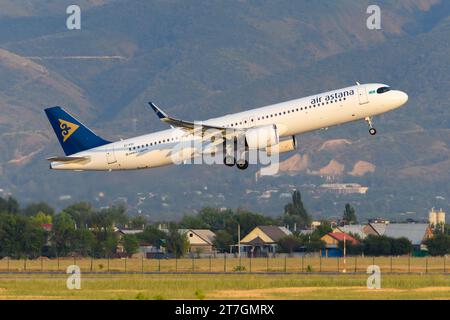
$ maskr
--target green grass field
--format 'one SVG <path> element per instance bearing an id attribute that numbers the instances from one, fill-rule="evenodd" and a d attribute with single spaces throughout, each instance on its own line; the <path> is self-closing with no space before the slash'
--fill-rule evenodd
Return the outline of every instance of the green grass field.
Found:
<path id="1" fill-rule="evenodd" d="M 367 275 L 360 274 L 356 275 L 344 274 L 337 275 L 297 274 L 278 275 L 256 274 L 216 274 L 212 275 L 202 274 L 127 274 L 114 275 L 110 274 L 98 274 L 82 275 L 81 290 L 68 290 L 66 286 L 67 277 L 63 274 L 54 275 L 42 274 L 1 274 L 0 279 L 0 299 L 450 299 L 450 277 L 446 275 L 433 274 L 413 275 L 382 275 L 381 282 L 382 289 L 370 289 L 366 287 Z"/>

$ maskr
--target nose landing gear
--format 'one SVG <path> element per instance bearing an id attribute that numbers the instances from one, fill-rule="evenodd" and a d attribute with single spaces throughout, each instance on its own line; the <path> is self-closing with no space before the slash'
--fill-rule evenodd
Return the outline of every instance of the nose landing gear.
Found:
<path id="1" fill-rule="evenodd" d="M 244 170 L 248 168 L 249 164 L 250 163 L 246 160 L 244 159 L 242 160 L 238 160 L 236 163 L 237 168 L 241 170 Z"/>
<path id="2" fill-rule="evenodd" d="M 375 136 L 377 132 L 376 130 L 373 126 L 372 122 L 372 118 L 370 117 L 366 117 L 365 120 L 368 124 L 369 128 L 369 134 L 373 136 L 374 134 Z"/>

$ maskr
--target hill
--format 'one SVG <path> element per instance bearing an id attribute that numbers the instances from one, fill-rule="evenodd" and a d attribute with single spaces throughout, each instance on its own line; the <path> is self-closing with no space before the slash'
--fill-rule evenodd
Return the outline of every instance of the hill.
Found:
<path id="1" fill-rule="evenodd" d="M 44 199 L 60 207 L 68 203 L 57 199 L 91 200 L 100 205 L 126 199 L 133 212 L 144 212 L 155 218 L 194 210 L 204 205 L 244 207 L 272 214 L 279 214 L 292 187 L 299 187 L 308 195 L 305 201 L 316 216 L 340 215 L 345 202 L 352 201 L 361 214 L 398 216 L 410 212 L 412 217 L 422 218 L 430 206 L 449 207 L 450 138 L 448 110 L 450 71 L 448 39 L 450 35 L 450 5 L 447 1 L 429 0 L 384 1 L 382 7 L 382 31 L 370 31 L 366 27 L 368 1 L 300 1 L 282 0 L 275 3 L 246 1 L 213 2 L 104 0 L 80 2 L 82 10 L 82 31 L 65 30 L 65 11 L 68 1 L 51 1 L 43 6 L 30 1 L 2 1 L 0 21 L 0 106 L 4 111 L 0 116 L 0 134 L 4 141 L 0 146 L 0 187 L 25 201 Z M 45 106 L 64 105 L 102 136 L 115 139 L 165 128 L 147 108 L 146 102 L 152 99 L 173 115 L 193 120 L 221 115 L 349 85 L 355 82 L 385 82 L 408 92 L 410 99 L 407 107 L 374 120 L 380 135 L 370 138 L 364 123 L 356 123 L 300 136 L 298 152 L 282 156 L 286 167 L 278 176 L 256 178 L 259 167 L 242 172 L 219 166 L 193 166 L 124 173 L 80 173 L 48 171 L 45 157 L 62 153 L 42 111 Z M 369 194 L 345 196 L 319 193 L 318 186 L 328 180 L 339 182 L 355 182 L 369 187 Z M 330 174 L 329 163 L 339 165 L 339 174 Z"/>

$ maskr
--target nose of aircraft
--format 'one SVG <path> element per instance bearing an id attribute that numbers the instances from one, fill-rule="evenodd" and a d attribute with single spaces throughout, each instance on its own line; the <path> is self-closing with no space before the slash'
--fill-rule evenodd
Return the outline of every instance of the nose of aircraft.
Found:
<path id="1" fill-rule="evenodd" d="M 404 105 L 408 100 L 408 96 L 405 92 L 397 90 L 392 90 L 391 93 L 392 93 L 389 104 L 390 104 L 391 108 L 398 108 Z"/>
<path id="2" fill-rule="evenodd" d="M 408 96 L 405 92 L 400 91 L 398 92 L 399 102 L 400 106 L 405 104 L 408 100 L 409 97 Z"/>

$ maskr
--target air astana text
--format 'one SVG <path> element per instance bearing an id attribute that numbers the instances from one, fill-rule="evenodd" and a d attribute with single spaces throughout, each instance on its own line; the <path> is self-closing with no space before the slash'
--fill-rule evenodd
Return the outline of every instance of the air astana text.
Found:
<path id="1" fill-rule="evenodd" d="M 324 96 L 319 96 L 315 98 L 311 99 L 311 104 L 315 104 L 320 103 L 325 101 L 325 102 L 344 98 L 349 96 L 353 96 L 355 94 L 354 90 L 349 90 L 331 93 Z"/>

